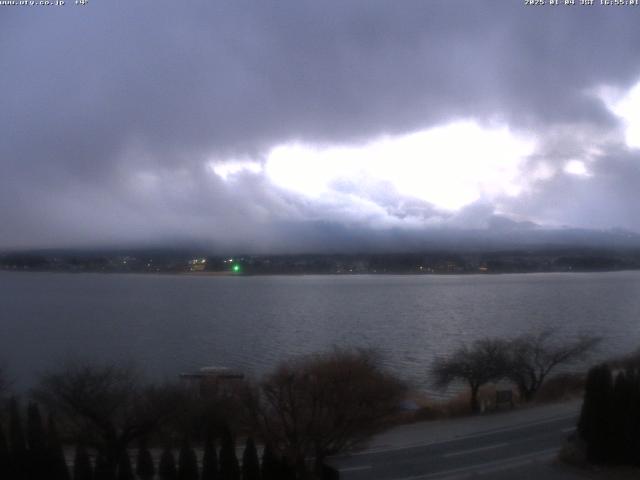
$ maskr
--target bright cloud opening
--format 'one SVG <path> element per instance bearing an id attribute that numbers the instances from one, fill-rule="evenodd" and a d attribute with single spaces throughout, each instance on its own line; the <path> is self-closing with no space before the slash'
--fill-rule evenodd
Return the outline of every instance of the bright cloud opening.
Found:
<path id="1" fill-rule="evenodd" d="M 226 181 L 233 176 L 243 172 L 250 172 L 256 174 L 262 172 L 262 166 L 260 163 L 251 161 L 232 161 L 220 162 L 211 162 L 209 165 L 210 169 L 217 175 Z"/>
<path id="2" fill-rule="evenodd" d="M 588 171 L 586 166 L 584 162 L 577 160 L 571 160 L 565 164 L 564 169 L 566 173 L 578 176 L 585 177 L 589 177 L 593 175 Z"/>
<path id="3" fill-rule="evenodd" d="M 625 127 L 625 140 L 627 145 L 631 148 L 640 148 L 640 81 L 627 92 L 623 94 L 615 90 L 604 88 L 599 92 L 600 97 L 611 111 L 623 120 Z"/>
<path id="4" fill-rule="evenodd" d="M 491 199 L 502 195 L 517 196 L 527 184 L 522 171 L 527 158 L 535 148 L 535 141 L 515 135 L 506 128 L 484 128 L 473 122 L 465 121 L 407 135 L 380 139 L 363 146 L 353 147 L 338 147 L 317 149 L 307 145 L 281 145 L 270 151 L 265 166 L 265 173 L 272 182 L 281 187 L 312 197 L 322 197 L 350 185 L 356 190 L 359 183 L 375 184 L 388 183 L 401 194 L 421 199 L 445 210 L 457 210 L 480 199 Z"/>

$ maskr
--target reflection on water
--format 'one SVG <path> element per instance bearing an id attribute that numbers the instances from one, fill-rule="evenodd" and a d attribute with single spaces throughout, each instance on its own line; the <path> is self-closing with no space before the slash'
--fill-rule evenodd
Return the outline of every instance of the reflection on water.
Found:
<path id="1" fill-rule="evenodd" d="M 586 332 L 605 336 L 599 357 L 630 351 L 640 346 L 640 272 L 581 274 L 533 274 L 489 276 L 335 276 L 219 277 L 29 273 L 0 272 L 0 358 L 13 374 L 19 387 L 29 386 L 35 375 L 70 356 L 103 360 L 132 359 L 153 376 L 169 378 L 182 371 L 206 365 L 233 366 L 259 375 L 283 357 L 325 349 L 333 345 L 375 347 L 382 352 L 386 365 L 423 388 L 429 389 L 428 368 L 435 356 L 445 355 L 462 343 L 484 336 L 507 336 L 553 325 L 566 338 Z"/>

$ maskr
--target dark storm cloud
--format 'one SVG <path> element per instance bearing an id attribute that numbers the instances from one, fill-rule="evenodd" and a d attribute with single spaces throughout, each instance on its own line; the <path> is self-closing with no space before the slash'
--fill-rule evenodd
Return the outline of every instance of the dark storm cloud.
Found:
<path id="1" fill-rule="evenodd" d="M 430 220 L 440 215 L 432 206 L 385 189 L 360 189 L 364 201 L 376 206 L 361 218 L 343 205 L 318 203 L 278 190 L 257 174 L 240 175 L 234 182 L 224 182 L 209 170 L 205 162 L 232 159 L 262 160 L 272 146 L 293 140 L 322 144 L 360 143 L 382 134 L 400 134 L 462 118 L 507 123 L 512 129 L 539 134 L 544 141 L 538 156 L 560 165 L 578 149 L 581 141 L 552 135 L 553 129 L 579 126 L 582 131 L 606 131 L 620 127 L 604 105 L 586 91 L 602 84 L 627 88 L 640 77 L 638 10 L 617 8 L 530 8 L 518 2 L 359 1 L 173 2 L 140 0 L 135 2 L 92 2 L 84 7 L 2 7 L 0 14 L 0 83 L 1 107 L 0 247 L 128 242 L 151 239 L 195 238 L 231 244 L 237 240 L 264 245 L 280 243 L 298 231 L 315 222 L 342 225 L 335 228 L 366 229 L 388 218 Z M 640 227 L 625 202 L 639 182 L 637 163 L 618 154 L 609 162 L 606 154 L 593 165 L 594 178 L 586 180 L 561 175 L 538 187 L 561 197 L 562 187 L 578 190 L 597 185 L 590 209 L 601 209 L 597 224 L 605 224 L 609 207 L 617 210 L 610 218 L 627 227 Z M 542 199 L 531 194 L 516 201 L 514 213 L 544 217 L 549 210 Z M 552 220 L 585 222 L 589 215 L 578 205 L 552 215 Z M 463 212 L 443 219 L 459 227 L 480 217 Z M 489 219 L 493 210 L 484 204 L 483 213 Z"/>

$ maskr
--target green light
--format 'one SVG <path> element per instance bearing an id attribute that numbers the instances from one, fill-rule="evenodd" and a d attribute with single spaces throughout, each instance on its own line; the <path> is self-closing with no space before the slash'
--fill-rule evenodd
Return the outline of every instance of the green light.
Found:
<path id="1" fill-rule="evenodd" d="M 240 272 L 240 266 L 238 264 L 234 264 L 232 268 L 233 272 L 237 273 Z"/>

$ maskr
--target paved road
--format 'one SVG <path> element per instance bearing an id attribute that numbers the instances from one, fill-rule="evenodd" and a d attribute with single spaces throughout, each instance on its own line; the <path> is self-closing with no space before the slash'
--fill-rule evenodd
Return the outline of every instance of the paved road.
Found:
<path id="1" fill-rule="evenodd" d="M 514 478 L 514 469 L 530 473 L 534 470 L 547 469 L 563 441 L 575 428 L 578 412 L 573 412 L 530 420 L 479 432 L 466 434 L 457 438 L 442 441 L 431 439 L 421 444 L 415 443 L 409 446 L 395 446 L 381 447 L 347 456 L 334 458 L 329 463 L 340 470 L 340 480 L 426 480 L 468 478 Z M 545 474 L 545 478 L 566 478 L 553 474 Z M 517 478 L 525 478 L 529 475 L 518 475 Z"/>

